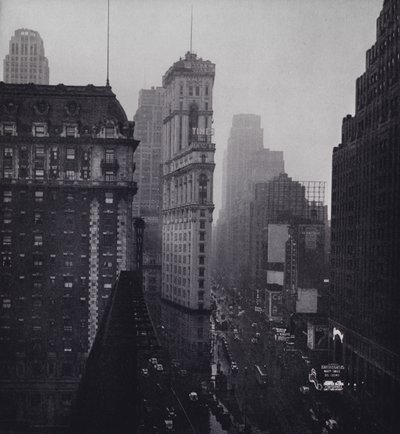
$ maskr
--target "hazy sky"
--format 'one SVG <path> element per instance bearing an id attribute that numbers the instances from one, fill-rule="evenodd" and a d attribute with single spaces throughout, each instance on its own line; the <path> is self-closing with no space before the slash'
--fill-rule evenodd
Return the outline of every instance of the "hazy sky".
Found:
<path id="1" fill-rule="evenodd" d="M 214 115 L 215 141 L 217 145 L 215 179 L 215 201 L 218 209 L 220 201 L 223 150 L 226 146 L 233 113 L 255 113 L 261 115 L 264 132 L 264 146 L 273 150 L 284 150 L 287 174 L 298 180 L 323 180 L 328 182 L 328 202 L 330 198 L 331 156 L 332 148 L 340 142 L 342 118 L 348 113 L 354 114 L 355 79 L 365 71 L 365 52 L 375 41 L 376 21 L 384 0 L 114 0 L 110 0 L 110 84 L 131 120 L 137 108 L 138 92 L 142 87 L 161 86 L 161 78 L 171 64 L 185 54 L 189 47 L 191 4 L 194 10 L 193 49 L 200 57 L 216 62 L 216 77 L 214 89 Z M 106 77 L 106 50 L 107 0 L 0 0 L 0 59 L 7 55 L 9 40 L 16 29 L 25 27 L 38 31 L 43 39 L 50 68 L 50 84 L 104 85 Z"/>

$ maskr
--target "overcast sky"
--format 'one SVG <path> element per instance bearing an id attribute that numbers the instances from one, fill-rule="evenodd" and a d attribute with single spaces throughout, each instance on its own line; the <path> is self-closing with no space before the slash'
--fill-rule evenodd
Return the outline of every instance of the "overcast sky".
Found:
<path id="1" fill-rule="evenodd" d="M 325 180 L 328 184 L 327 203 L 330 199 L 331 149 L 340 142 L 342 118 L 348 113 L 354 114 L 355 79 L 365 71 L 365 52 L 375 41 L 376 21 L 384 0 L 114 0 L 110 0 L 110 84 L 131 120 L 137 108 L 138 91 L 142 88 L 161 85 L 161 77 L 172 63 L 188 52 L 190 41 L 190 9 L 194 9 L 193 51 L 216 64 L 216 77 L 214 89 L 214 121 L 216 146 L 215 199 L 217 210 L 220 205 L 223 150 L 226 146 L 233 113 L 253 113 L 261 115 L 264 132 L 264 146 L 273 150 L 283 150 L 287 174 L 298 180 Z M 50 84 L 104 85 L 106 78 L 107 0 L 0 0 L 0 59 L 8 53 L 8 43 L 15 30 L 23 27 L 38 31 L 43 39 L 50 69 Z"/>

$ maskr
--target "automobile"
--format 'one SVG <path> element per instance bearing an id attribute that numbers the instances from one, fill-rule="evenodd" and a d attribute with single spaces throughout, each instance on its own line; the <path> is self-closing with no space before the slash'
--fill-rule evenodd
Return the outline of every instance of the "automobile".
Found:
<path id="1" fill-rule="evenodd" d="M 142 376 L 147 377 L 149 376 L 149 370 L 146 368 L 142 368 L 141 371 Z"/>
<path id="2" fill-rule="evenodd" d="M 181 369 L 178 371 L 178 375 L 182 377 L 186 377 L 188 375 L 187 370 L 183 369 Z"/>
<path id="3" fill-rule="evenodd" d="M 252 328 L 256 328 L 257 327 L 257 323 L 253 322 L 251 325 Z"/>
<path id="4" fill-rule="evenodd" d="M 338 429 L 338 424 L 336 420 L 332 419 L 329 419 L 324 422 L 329 430 L 334 430 Z"/>
<path id="5" fill-rule="evenodd" d="M 258 332 L 256 332 L 255 335 L 256 338 L 259 338 L 260 337 L 260 333 Z"/>
<path id="6" fill-rule="evenodd" d="M 173 427 L 173 421 L 169 419 L 165 419 L 167 420 L 164 420 L 166 433 L 167 432 L 173 432 L 174 428 Z"/>
<path id="7" fill-rule="evenodd" d="M 156 365 L 158 362 L 157 358 L 153 357 L 149 358 L 149 363 L 153 365 Z"/>
<path id="8" fill-rule="evenodd" d="M 166 407 L 165 412 L 166 412 L 166 416 L 168 420 L 172 420 L 176 418 L 177 416 L 177 415 L 175 411 L 174 407 L 170 406 L 172 407 Z"/>
<path id="9" fill-rule="evenodd" d="M 234 334 L 238 334 L 238 329 L 236 328 L 234 328 L 233 331 Z"/>
<path id="10" fill-rule="evenodd" d="M 245 312 L 245 310 L 242 310 L 238 312 L 238 317 L 242 316 Z"/>
<path id="11" fill-rule="evenodd" d="M 251 343 L 255 344 L 259 343 L 258 342 L 257 338 L 253 337 L 252 339 L 251 337 Z"/>
<path id="12" fill-rule="evenodd" d="M 238 366 L 237 366 L 236 362 L 231 362 L 231 369 L 233 373 L 237 373 L 239 370 Z"/>
<path id="13" fill-rule="evenodd" d="M 236 335 L 235 333 L 234 338 L 235 341 L 239 341 L 240 339 L 239 335 L 237 333 Z"/>
<path id="14" fill-rule="evenodd" d="M 193 392 L 189 393 L 189 399 L 193 402 L 194 402 L 198 401 L 198 396 L 196 392 Z"/>
<path id="15" fill-rule="evenodd" d="M 305 395 L 309 393 L 310 392 L 310 388 L 307 386 L 300 386 L 299 390 L 300 390 L 301 393 Z"/>
<path id="16" fill-rule="evenodd" d="M 174 359 L 172 359 L 171 362 L 171 366 L 174 368 L 178 368 L 180 366 L 180 362 L 178 360 Z"/>
<path id="17" fill-rule="evenodd" d="M 162 364 L 159 363 L 155 365 L 155 369 L 159 372 L 163 372 L 164 370 L 164 368 Z"/>

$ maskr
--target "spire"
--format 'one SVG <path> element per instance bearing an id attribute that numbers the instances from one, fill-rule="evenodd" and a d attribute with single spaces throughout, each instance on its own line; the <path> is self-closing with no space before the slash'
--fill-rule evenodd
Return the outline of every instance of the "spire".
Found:
<path id="1" fill-rule="evenodd" d="M 191 7 L 191 18 L 190 35 L 190 53 L 192 53 L 192 37 L 193 31 L 192 33 L 193 27 L 193 4 Z"/>
<path id="2" fill-rule="evenodd" d="M 109 26 L 110 8 L 110 0 L 107 0 L 108 4 L 107 17 L 107 73 L 106 82 L 106 86 L 109 86 Z"/>

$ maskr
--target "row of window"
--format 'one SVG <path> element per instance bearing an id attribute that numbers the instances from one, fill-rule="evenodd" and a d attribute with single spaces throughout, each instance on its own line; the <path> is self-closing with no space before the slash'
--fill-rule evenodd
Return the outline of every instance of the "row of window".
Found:
<path id="1" fill-rule="evenodd" d="M 4 192 L 3 190 L 3 203 L 11 203 L 13 200 L 13 192 L 9 190 L 5 190 Z M 34 192 L 34 201 L 40 203 L 44 201 L 44 191 L 40 190 L 38 190 Z M 114 202 L 114 194 L 111 192 L 105 192 L 104 197 L 104 203 L 107 204 L 113 204 Z M 74 201 L 74 197 L 73 193 L 68 193 L 66 199 L 70 201 Z"/>

